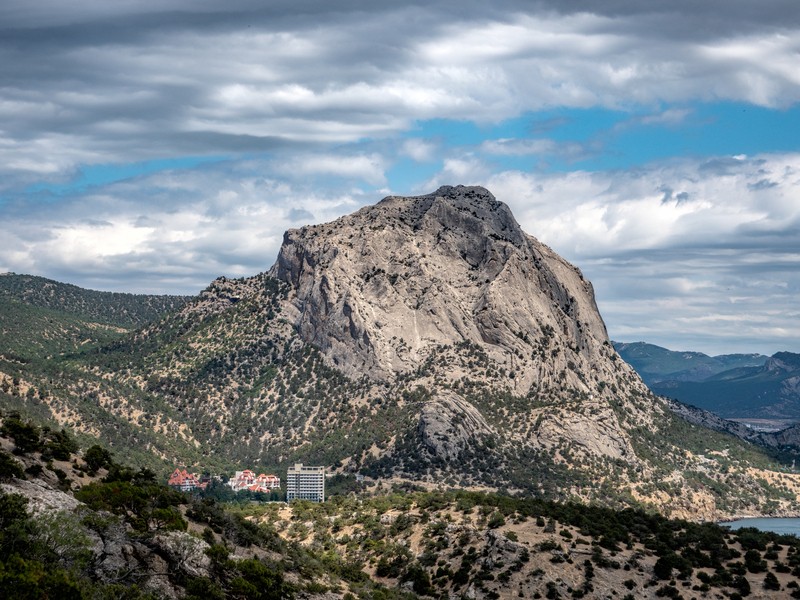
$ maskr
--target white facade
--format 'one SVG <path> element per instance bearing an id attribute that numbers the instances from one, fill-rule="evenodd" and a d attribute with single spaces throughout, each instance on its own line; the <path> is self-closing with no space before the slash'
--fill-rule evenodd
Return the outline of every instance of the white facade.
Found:
<path id="1" fill-rule="evenodd" d="M 321 466 L 304 466 L 301 462 L 287 469 L 287 501 L 291 501 L 297 499 L 302 499 L 320 502 L 324 502 L 325 498 L 325 468 Z"/>

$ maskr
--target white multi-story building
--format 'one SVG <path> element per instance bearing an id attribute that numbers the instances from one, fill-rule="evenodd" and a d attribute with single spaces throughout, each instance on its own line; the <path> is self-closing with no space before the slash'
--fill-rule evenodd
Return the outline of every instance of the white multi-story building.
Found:
<path id="1" fill-rule="evenodd" d="M 287 501 L 291 501 L 297 499 L 302 499 L 320 502 L 325 502 L 325 468 L 321 466 L 304 466 L 301 462 L 287 469 Z"/>

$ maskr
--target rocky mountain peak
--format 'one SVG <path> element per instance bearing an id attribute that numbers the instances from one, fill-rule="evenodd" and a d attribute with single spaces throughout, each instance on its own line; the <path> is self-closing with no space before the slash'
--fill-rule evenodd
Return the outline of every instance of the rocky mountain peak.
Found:
<path id="1" fill-rule="evenodd" d="M 524 234 L 508 206 L 498 201 L 487 189 L 477 186 L 443 186 L 431 194 L 414 198 L 416 202 L 410 203 L 406 197 L 387 197 L 375 206 L 389 211 L 403 211 L 415 228 L 424 228 L 439 225 L 446 228 L 461 229 L 478 237 L 493 237 L 497 239 L 505 239 L 520 247 L 524 242 Z"/>
<path id="2" fill-rule="evenodd" d="M 386 380 L 419 368 L 439 347 L 465 343 L 477 345 L 509 375 L 503 385 L 525 394 L 532 386 L 553 383 L 557 377 L 588 392 L 587 376 L 608 370 L 609 344 L 605 327 L 596 307 L 592 287 L 575 268 L 542 243 L 523 232 L 509 208 L 483 187 L 445 186 L 428 195 L 409 197 L 392 196 L 333 222 L 288 231 L 271 274 L 292 285 L 289 314 L 302 338 L 321 349 L 333 364 L 350 375 Z"/>
<path id="3" fill-rule="evenodd" d="M 586 452 L 628 462 L 635 454 L 625 436 L 619 435 L 619 424 L 609 401 L 620 391 L 613 381 L 635 393 L 646 393 L 645 387 L 628 366 L 616 358 L 595 302 L 592 286 L 576 268 L 520 228 L 509 208 L 483 187 L 445 186 L 430 194 L 410 197 L 391 196 L 335 221 L 288 231 L 271 275 L 287 283 L 290 290 L 283 312 L 303 340 L 320 349 L 329 364 L 353 378 L 416 386 L 433 392 L 419 402 L 418 436 L 431 453 L 445 462 L 500 435 L 468 398 L 470 386 L 519 397 L 534 396 L 562 405 L 559 409 L 521 414 L 525 421 L 535 419 L 538 447 L 555 448 L 569 438 Z M 579 408 L 564 409 L 566 398 L 580 402 Z"/>
<path id="4" fill-rule="evenodd" d="M 765 370 L 775 372 L 779 371 L 792 372 L 800 369 L 800 355 L 788 352 L 778 352 L 767 360 L 764 366 Z"/>
<path id="5" fill-rule="evenodd" d="M 785 487 L 770 492 L 763 484 L 800 486 L 800 476 L 769 471 L 771 461 L 734 440 L 677 419 L 666 404 L 653 396 L 610 344 L 589 283 L 577 269 L 519 227 L 509 209 L 484 189 L 458 186 L 415 197 L 393 196 L 329 223 L 288 231 L 272 271 L 241 279 L 221 278 L 176 311 L 99 351 L 40 367 L 6 360 L 0 373 L 0 393 L 48 406 L 57 423 L 81 423 L 84 432 L 113 440 L 115 448 L 148 449 L 179 464 L 267 465 L 278 469 L 297 462 L 326 465 L 333 471 L 439 486 L 492 488 L 563 499 L 584 499 L 625 506 L 646 504 L 682 516 L 712 518 L 746 512 L 797 512 L 798 499 Z M 57 367 L 65 376 L 65 385 L 53 386 L 51 376 Z M 792 356 L 775 356 L 774 366 L 792 364 Z M 792 376 L 786 384 L 800 386 Z"/>

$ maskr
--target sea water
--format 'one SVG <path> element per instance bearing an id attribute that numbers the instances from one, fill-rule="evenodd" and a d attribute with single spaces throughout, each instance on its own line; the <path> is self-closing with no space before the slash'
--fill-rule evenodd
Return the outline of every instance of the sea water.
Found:
<path id="1" fill-rule="evenodd" d="M 733 530 L 745 527 L 752 527 L 764 531 L 769 531 L 781 534 L 791 534 L 800 536 L 800 518 L 747 518 L 733 521 L 720 523 L 720 525 L 729 527 Z"/>

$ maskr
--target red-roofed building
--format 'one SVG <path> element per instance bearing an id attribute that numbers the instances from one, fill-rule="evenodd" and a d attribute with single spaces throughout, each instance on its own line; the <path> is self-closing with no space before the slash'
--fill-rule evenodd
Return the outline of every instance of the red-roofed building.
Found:
<path id="1" fill-rule="evenodd" d="M 190 491 L 196 489 L 203 489 L 207 486 L 207 482 L 201 482 L 201 477 L 197 474 L 190 473 L 185 469 L 176 468 L 168 480 L 168 485 L 181 491 Z"/>
<path id="2" fill-rule="evenodd" d="M 257 477 L 252 470 L 236 471 L 233 478 L 229 480 L 228 485 L 235 491 L 239 491 L 246 490 L 254 492 L 270 492 L 271 490 L 280 488 L 280 479 L 274 475 L 259 474 Z"/>
<path id="3" fill-rule="evenodd" d="M 280 480 L 277 476 L 273 475 L 266 475 L 262 473 L 256 479 L 256 484 L 264 488 L 269 489 L 278 489 L 281 487 Z"/>

